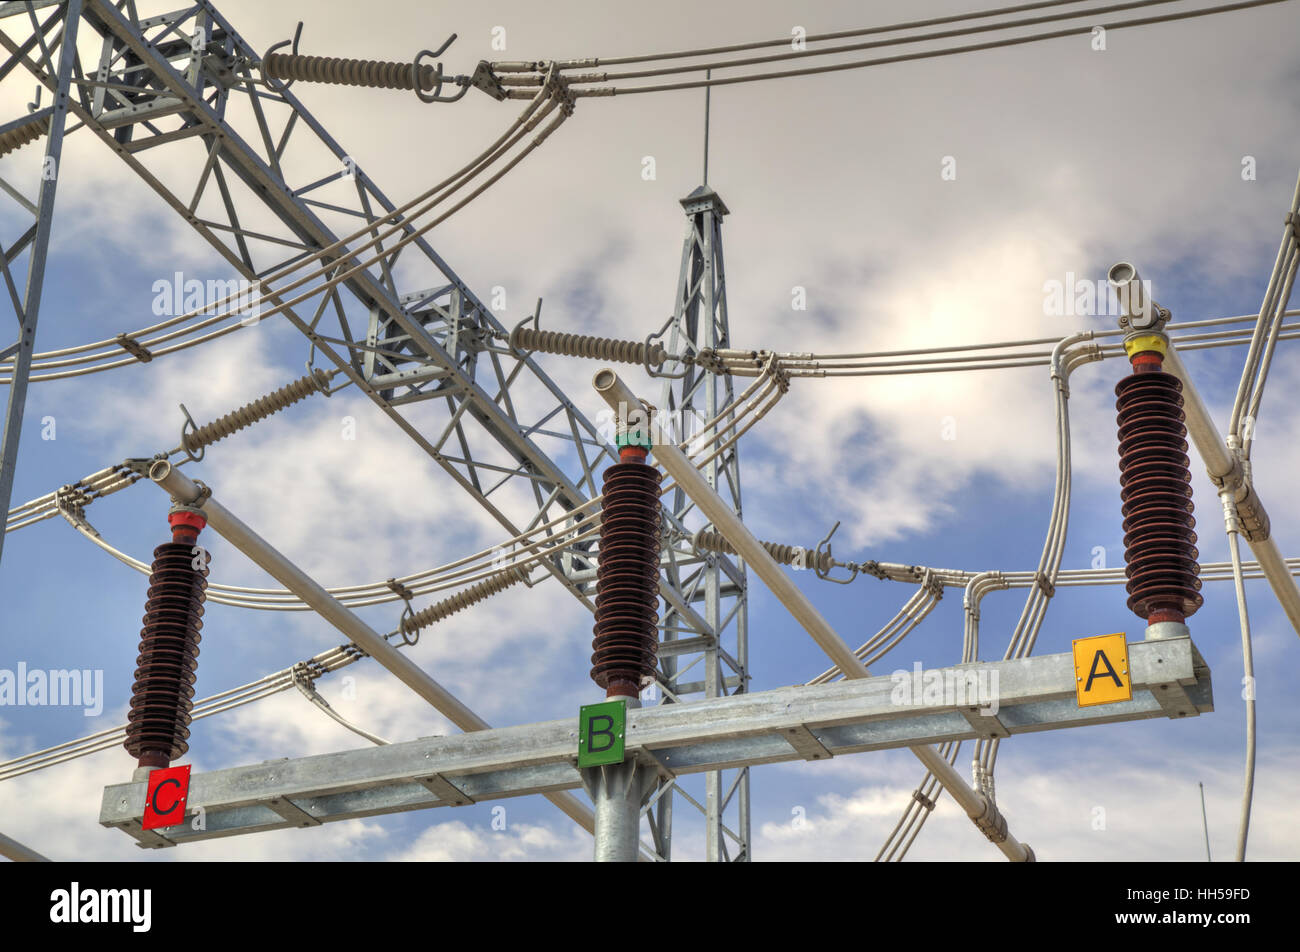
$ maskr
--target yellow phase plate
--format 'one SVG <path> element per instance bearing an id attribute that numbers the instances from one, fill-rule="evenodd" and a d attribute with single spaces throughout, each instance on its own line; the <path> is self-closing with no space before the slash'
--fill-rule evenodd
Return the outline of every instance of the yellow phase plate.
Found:
<path id="1" fill-rule="evenodd" d="M 1073 656 L 1076 679 L 1076 694 L 1078 706 L 1090 706 L 1132 699 L 1132 692 L 1125 633 L 1117 633 L 1073 640 Z"/>

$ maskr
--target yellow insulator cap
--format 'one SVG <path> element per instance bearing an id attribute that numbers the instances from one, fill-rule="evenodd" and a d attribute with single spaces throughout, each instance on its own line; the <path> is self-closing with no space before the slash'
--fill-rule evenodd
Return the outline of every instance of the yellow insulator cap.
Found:
<path id="1" fill-rule="evenodd" d="M 1167 338 L 1162 335 L 1140 335 L 1124 339 L 1124 348 L 1127 355 L 1131 358 L 1137 353 L 1146 352 L 1157 352 L 1163 356 L 1167 354 Z"/>

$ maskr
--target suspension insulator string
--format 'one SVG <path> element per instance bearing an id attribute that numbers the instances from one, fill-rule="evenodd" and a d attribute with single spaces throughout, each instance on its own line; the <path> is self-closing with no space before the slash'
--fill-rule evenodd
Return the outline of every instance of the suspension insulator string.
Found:
<path id="1" fill-rule="evenodd" d="M 651 445 L 650 435 L 633 430 L 617 434 L 620 462 L 608 468 L 603 475 L 602 508 L 591 678 L 610 697 L 638 698 L 643 683 L 653 679 L 657 659 L 660 540 L 660 514 L 659 485 L 663 474 L 645 462 Z"/>
<path id="2" fill-rule="evenodd" d="M 421 630 L 516 584 L 526 581 L 527 573 L 525 569 L 508 569 L 490 577 L 466 589 L 412 614 L 402 616 L 399 626 L 399 631 L 407 641 Z"/>
<path id="3" fill-rule="evenodd" d="M 173 541 L 156 547 L 148 588 L 124 746 L 142 768 L 164 768 L 187 752 L 205 590 L 209 558 L 208 553 L 197 545 L 198 534 L 207 523 L 200 509 L 176 505 L 168 515 Z"/>
<path id="4" fill-rule="evenodd" d="M 1195 525 L 1181 380 L 1161 368 L 1167 345 L 1162 335 L 1137 335 L 1124 342 L 1134 371 L 1116 384 L 1119 460 L 1128 600 L 1128 607 L 1151 625 L 1165 622 L 1181 624 L 1202 605 Z"/>
<path id="5" fill-rule="evenodd" d="M 421 90 L 428 92 L 436 86 L 436 68 L 431 65 L 422 65 L 417 69 L 414 63 L 356 59 L 283 53 L 270 53 L 262 61 L 262 74 L 272 79 L 287 80 L 302 80 L 308 82 L 387 89 L 414 90 L 418 81 Z"/>
<path id="6" fill-rule="evenodd" d="M 48 133 L 50 120 L 50 115 L 47 113 L 34 116 L 27 121 L 5 132 L 0 134 L 0 157 L 15 151 L 36 140 Z"/>
<path id="7" fill-rule="evenodd" d="M 547 331 L 521 325 L 513 330 L 509 336 L 509 346 L 515 350 L 538 351 L 555 355 L 598 359 L 611 362 L 660 365 L 670 358 L 663 346 L 658 342 L 648 345 L 644 342 L 622 340 L 611 338 Z"/>
<path id="8" fill-rule="evenodd" d="M 816 553 L 815 549 L 766 541 L 759 542 L 778 563 L 799 568 L 819 568 L 823 571 L 828 571 L 834 566 L 848 566 L 833 559 L 829 552 Z M 713 529 L 705 529 L 695 534 L 691 539 L 698 548 L 735 556 L 737 551 L 722 534 Z"/>
<path id="9" fill-rule="evenodd" d="M 242 406 L 201 427 L 193 429 L 186 428 L 179 449 L 189 454 L 193 454 L 318 392 L 328 394 L 328 386 L 331 378 L 336 371 L 332 372 L 317 368 L 312 372 L 269 394 Z"/>

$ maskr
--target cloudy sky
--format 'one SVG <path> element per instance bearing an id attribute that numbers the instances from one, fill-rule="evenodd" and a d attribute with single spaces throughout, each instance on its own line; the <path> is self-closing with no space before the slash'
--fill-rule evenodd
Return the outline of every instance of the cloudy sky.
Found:
<path id="1" fill-rule="evenodd" d="M 1099 51 L 1090 36 L 714 91 L 709 179 L 732 210 L 724 229 L 732 337 L 737 346 L 811 352 L 874 351 L 1044 337 L 1112 327 L 1113 318 L 1046 314 L 1045 282 L 1101 279 L 1115 260 L 1134 260 L 1179 322 L 1258 311 L 1300 161 L 1294 46 L 1300 7 L 1289 4 L 1111 33 Z M 759 537 L 811 546 L 838 519 L 840 556 L 968 569 L 1034 569 L 1048 524 L 1055 452 L 1046 368 L 799 382 L 742 446 L 746 520 Z M 507 327 L 545 297 L 544 323 L 554 329 L 641 339 L 671 313 L 685 221 L 677 201 L 701 182 L 702 91 L 579 100 L 574 116 L 528 161 L 429 236 L 441 255 L 480 296 L 503 287 Z M 1240 638 L 1231 585 L 1207 583 L 1192 635 L 1214 672 L 1216 713 L 1187 722 L 1151 721 L 1019 737 L 1001 746 L 996 792 L 1013 832 L 1044 860 L 1204 859 L 1198 782 L 1204 785 L 1213 858 L 1230 858 L 1235 837 L 1245 743 Z M 359 584 L 438 565 L 499 541 L 501 529 L 365 398 L 346 390 L 326 400 L 316 397 L 213 448 L 195 470 L 237 514 L 325 585 Z M 469 72 L 478 60 L 610 57 L 846 29 L 975 9 L 964 2 L 551 4 L 227 0 L 219 7 L 257 49 L 287 37 L 304 18 L 303 52 L 401 61 L 457 32 L 448 71 Z M 493 829 L 491 804 L 215 841 L 154 854 L 96 823 L 103 785 L 130 779 L 131 758 L 119 748 L 0 784 L 0 830 L 56 859 L 585 859 L 591 839 L 543 800 L 508 801 L 505 830 Z M 182 403 L 207 420 L 301 375 L 307 345 L 282 319 L 272 319 L 198 349 L 104 374 L 31 386 L 13 501 L 24 502 L 113 462 L 175 446 Z M 0 571 L 0 668 L 102 668 L 106 698 L 98 718 L 70 708 L 0 708 L 0 761 L 125 721 L 146 581 L 52 520 L 9 534 Z M 66 144 L 38 350 L 98 339 L 151 324 L 152 283 L 173 274 L 229 278 L 226 265 L 100 142 L 80 132 Z M 506 593 L 429 631 L 411 655 L 493 725 L 566 717 L 598 695 L 586 676 L 591 617 L 556 583 Z M 754 859 L 873 858 L 923 771 L 906 751 L 754 770 Z M 296 94 L 394 201 L 417 195 L 484 148 L 518 112 L 475 91 L 455 105 L 421 105 L 410 93 L 299 85 Z M 1300 646 L 1262 581 L 1247 584 L 1255 640 L 1260 742 L 1250 854 L 1255 860 L 1300 858 L 1288 793 L 1300 779 L 1294 693 L 1287 688 Z M 1126 368 L 1110 360 L 1081 368 L 1072 382 L 1075 496 L 1063 568 L 1122 563 L 1112 387 Z M 212 605 L 205 616 L 198 695 L 217 693 L 340 643 L 338 632 L 307 614 L 253 613 Z M 204 770 L 364 745 L 291 692 L 196 724 L 188 762 Z M 1299 371 L 1289 342 L 1279 347 L 1257 431 L 1255 476 L 1284 555 L 1299 554 Z M 319 687 L 345 716 L 393 741 L 453 730 L 377 665 L 363 662 Z M 751 610 L 752 690 L 804 681 L 827 667 L 819 650 L 755 580 Z M 1142 629 L 1117 587 L 1064 590 L 1052 603 L 1036 651 L 1065 652 L 1074 637 Z M 865 641 L 913 593 L 868 577 L 840 587 L 799 576 L 800 585 L 853 645 Z M 87 516 L 112 544 L 145 561 L 165 536 L 166 499 L 141 484 L 92 506 Z M 923 625 L 882 662 L 886 670 L 953 663 L 961 656 L 961 597 L 953 589 Z M 1001 858 L 946 798 L 908 858 Z M 1190 353 L 1186 361 L 1223 428 L 1245 352 L 1230 348 Z M 1000 659 L 1025 597 L 1014 590 L 984 600 L 982 658 Z M 1215 497 L 1199 466 L 1193 466 L 1203 561 L 1227 558 Z M 589 385 L 592 361 L 538 358 L 591 418 L 603 407 Z M 274 584 L 231 547 L 211 537 L 214 581 Z M 6 116 L 20 114 L 34 86 L 24 72 L 0 83 Z M 32 148 L 0 160 L 0 175 L 33 191 Z M 685 818 L 673 846 L 682 859 L 703 855 L 702 825 Z M 178 176 L 202 163 L 202 149 L 167 156 Z M 8 244 L 24 226 L 10 204 L 0 218 Z M 388 631 L 398 613 L 386 605 L 363 616 Z M 631 386 L 653 396 L 660 386 L 630 371 Z M 341 439 L 342 418 L 356 418 L 356 441 Z M 792 309 L 792 288 L 806 288 L 807 310 Z M 40 439 L 45 417 L 56 420 L 56 439 Z"/>

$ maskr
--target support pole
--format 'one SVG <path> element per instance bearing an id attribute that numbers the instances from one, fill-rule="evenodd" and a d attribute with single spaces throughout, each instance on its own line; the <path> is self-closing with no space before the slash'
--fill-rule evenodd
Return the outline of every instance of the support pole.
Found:
<path id="1" fill-rule="evenodd" d="M 583 786 L 593 803 L 595 811 L 594 862 L 636 862 L 639 858 L 641 809 L 658 782 L 657 772 L 632 757 L 621 763 L 583 768 L 581 772 Z M 631 710 L 640 707 L 639 698 L 626 698 L 627 708 Z"/>
<path id="2" fill-rule="evenodd" d="M 179 502 L 203 509 L 209 526 L 306 603 L 335 628 L 351 640 L 462 730 L 468 732 L 489 729 L 489 725 L 410 659 L 343 605 L 210 495 L 205 498 L 202 488 L 166 461 L 161 459 L 150 468 L 150 478 Z M 554 805 L 589 832 L 595 832 L 595 817 L 573 794 L 561 791 L 544 794 Z"/>
<path id="3" fill-rule="evenodd" d="M 684 453 L 671 441 L 655 441 L 654 454 L 659 463 L 733 547 L 849 679 L 869 678 L 869 671 L 739 518 L 714 491 Z M 956 770 L 930 745 L 910 748 L 991 841 L 1013 862 L 1033 861 L 1033 852 L 1006 831 L 1006 823 L 990 800 L 967 785 Z M 626 422 L 629 411 L 642 412 L 642 403 L 612 369 L 605 368 L 594 375 L 593 385 L 614 411 L 617 421 Z"/>

